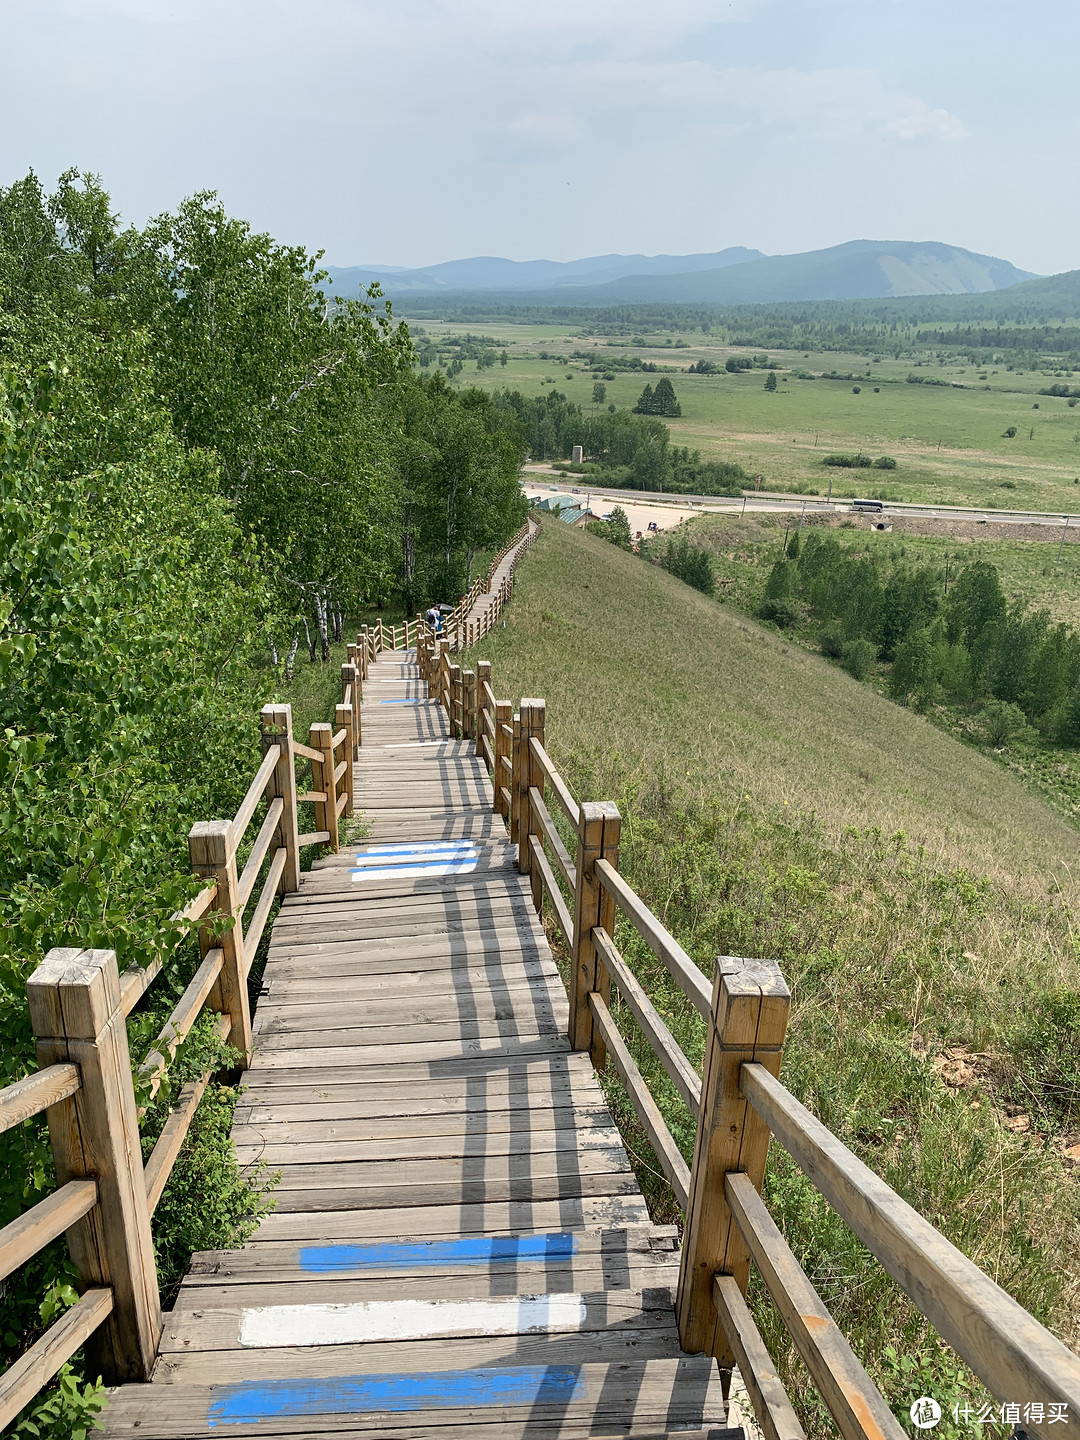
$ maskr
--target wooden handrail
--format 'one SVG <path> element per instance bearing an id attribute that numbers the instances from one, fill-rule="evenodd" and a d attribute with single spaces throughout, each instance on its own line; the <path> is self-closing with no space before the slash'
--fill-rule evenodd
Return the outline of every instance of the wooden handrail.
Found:
<path id="1" fill-rule="evenodd" d="M 54 1377 L 61 1367 L 85 1342 L 109 1316 L 114 1306 L 114 1291 L 108 1287 L 91 1288 L 51 1326 L 42 1337 L 0 1376 L 0 1429 L 6 1429 L 9 1423 L 40 1389 Z"/>
<path id="2" fill-rule="evenodd" d="M 171 1112 L 144 1166 L 144 1181 L 149 1212 L 152 1217 L 164 1190 L 203 1093 L 213 1071 L 208 1069 L 199 1079 L 189 1082 L 182 1088 L 176 1108 Z M 219 1015 L 213 1029 L 223 1042 L 228 1042 L 231 1030 L 231 1019 L 228 1014 Z"/>
<path id="3" fill-rule="evenodd" d="M 561 875 L 571 890 L 576 888 L 577 879 L 575 867 L 539 791 L 533 786 L 529 791 L 529 797 L 544 840 L 549 845 Z"/>
<path id="4" fill-rule="evenodd" d="M 260 766 L 253 779 L 233 821 L 234 841 L 238 846 L 253 816 L 280 757 L 280 747 L 275 744 L 268 749 Z"/>
<path id="5" fill-rule="evenodd" d="M 1001 1400 L 1036 1398 L 1066 1402 L 1073 1414 L 1080 1414 L 1080 1357 L 1076 1356 L 846 1147 L 776 1079 L 757 1064 L 742 1065 L 739 1087 L 774 1135 L 845 1222 L 988 1389 Z"/>
<path id="6" fill-rule="evenodd" d="M 845 1440 L 904 1440 L 907 1436 L 853 1351 L 795 1257 L 752 1182 L 743 1173 L 729 1172 L 725 1177 L 726 1198 L 748 1248 L 791 1338 Z"/>
<path id="7" fill-rule="evenodd" d="M 287 857 L 285 849 L 281 847 L 274 852 L 258 903 L 245 936 L 245 978 L 250 969 L 269 914 L 277 895 L 278 883 L 282 875 Z"/>
<path id="8" fill-rule="evenodd" d="M 544 774 L 545 779 L 551 786 L 567 819 L 576 830 L 580 822 L 580 811 L 569 790 L 544 747 L 536 737 L 530 737 L 530 750 Z"/>
<path id="9" fill-rule="evenodd" d="M 573 922 L 569 910 L 557 884 L 554 873 L 543 849 L 541 842 L 535 833 L 528 836 L 530 850 L 535 868 L 539 873 L 551 904 L 554 909 L 564 936 L 569 940 L 573 932 Z"/>
<path id="10" fill-rule="evenodd" d="M 275 797 L 271 802 L 246 864 L 238 882 L 238 902 L 241 913 L 245 907 L 256 882 L 263 860 L 274 838 L 284 811 L 284 801 L 279 797 Z"/>
<path id="11" fill-rule="evenodd" d="M 672 977 L 705 1020 L 711 1018 L 712 994 L 705 977 L 683 949 L 637 895 L 622 875 L 604 860 L 597 860 L 596 871 L 603 886 L 612 896 L 622 911 L 666 966 Z"/>
<path id="12" fill-rule="evenodd" d="M 652 1147 L 681 1207 L 686 1208 L 689 1194 L 690 1172 L 669 1131 L 661 1113 L 613 1020 L 602 995 L 591 991 L 588 1001 L 608 1054 L 625 1086 Z"/>
<path id="13" fill-rule="evenodd" d="M 298 741 L 294 741 L 294 750 L 297 755 L 308 760 L 321 764 L 323 759 L 323 753 L 315 749 Z"/>
<path id="14" fill-rule="evenodd" d="M 56 1064 L 45 1068 L 7 1086 L 0 1090 L 0 1134 L 5 1131 L 42 1112 L 54 1104 L 75 1094 L 81 1083 L 79 1068 L 72 1064 Z"/>
<path id="15" fill-rule="evenodd" d="M 216 947 L 208 952 L 155 1041 L 153 1048 L 139 1067 L 138 1074 L 148 1085 L 151 1098 L 156 1094 L 169 1062 L 197 1019 L 206 999 L 221 973 L 225 957 L 223 948 Z"/>
<path id="16" fill-rule="evenodd" d="M 696 1120 L 700 1114 L 701 1080 L 680 1048 L 654 1005 L 605 930 L 595 926 L 592 933 L 594 943 L 628 1007 L 649 1041 L 654 1052 Z"/>
<path id="17" fill-rule="evenodd" d="M 45 1199 L 36 1204 L 0 1230 L 0 1282 L 90 1212 L 98 1202 L 98 1187 L 95 1178 L 68 1181 Z"/>

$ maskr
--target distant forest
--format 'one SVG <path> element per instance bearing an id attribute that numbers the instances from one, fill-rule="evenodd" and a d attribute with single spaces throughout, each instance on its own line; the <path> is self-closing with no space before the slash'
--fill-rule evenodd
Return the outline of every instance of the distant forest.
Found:
<path id="1" fill-rule="evenodd" d="M 703 334 L 726 344 L 786 350 L 862 351 L 899 356 L 918 349 L 948 349 L 968 356 L 973 363 L 991 363 L 1005 355 L 1032 368 L 1049 367 L 1058 361 L 1071 367 L 1080 366 L 1080 271 L 978 295 L 906 297 L 881 300 L 800 302 L 731 306 L 700 304 L 626 304 L 598 307 L 484 301 L 472 298 L 439 302 L 398 300 L 397 309 L 420 320 L 440 318 L 463 324 L 491 323 L 556 324 L 577 328 L 582 334 L 641 337 L 662 333 Z"/>

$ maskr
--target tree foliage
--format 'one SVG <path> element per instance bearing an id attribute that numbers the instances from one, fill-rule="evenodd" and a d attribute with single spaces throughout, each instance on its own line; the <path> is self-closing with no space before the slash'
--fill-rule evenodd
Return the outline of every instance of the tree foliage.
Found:
<path id="1" fill-rule="evenodd" d="M 49 196 L 33 174 L 0 191 L 0 506 L 5 544 L 0 549 L 0 777 L 6 794 L 0 820 L 0 1085 L 35 1066 L 25 1002 L 25 980 L 52 945 L 97 946 L 116 950 L 121 968 L 167 956 L 166 972 L 129 1023 L 136 1063 L 200 960 L 193 942 L 180 943 L 170 917 L 192 894 L 185 835 L 194 820 L 233 813 L 249 782 L 257 753 L 257 710 L 278 686 L 266 639 L 288 641 L 304 621 L 324 630 L 363 603 L 399 591 L 411 606 L 435 589 L 455 598 L 480 551 L 495 549 L 521 524 L 525 507 L 516 476 L 525 438 L 516 418 L 479 392 L 416 376 L 411 338 L 374 289 L 361 301 L 338 304 L 325 298 L 317 258 L 256 233 L 202 194 L 138 230 L 121 228 L 97 179 L 68 172 Z M 251 1188 L 237 1175 L 222 1114 L 195 1125 L 177 1175 L 192 1202 L 186 1211 L 168 1188 L 154 1221 L 173 1272 L 194 1244 L 231 1243 L 255 1214 Z M 42 1252 L 4 1285 L 1 1361 L 20 1352 L 42 1327 L 41 1296 L 70 1280 L 62 1241 Z M 0 1224 L 8 1223 L 53 1184 L 44 1122 L 38 1119 L 0 1135 Z M 58 1435 L 49 1406 L 74 1414 L 78 1387 L 72 1377 L 41 1410 Z M 194 1199 L 210 1185 L 218 1201 L 196 1234 Z M 197 1026 L 174 1062 L 180 1071 L 204 1040 Z"/>

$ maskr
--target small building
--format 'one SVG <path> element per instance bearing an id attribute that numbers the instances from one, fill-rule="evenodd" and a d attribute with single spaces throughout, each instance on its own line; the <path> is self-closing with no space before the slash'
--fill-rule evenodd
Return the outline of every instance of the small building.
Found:
<path id="1" fill-rule="evenodd" d="M 584 459 L 583 446 L 578 444 L 572 446 L 571 463 L 582 463 Z"/>

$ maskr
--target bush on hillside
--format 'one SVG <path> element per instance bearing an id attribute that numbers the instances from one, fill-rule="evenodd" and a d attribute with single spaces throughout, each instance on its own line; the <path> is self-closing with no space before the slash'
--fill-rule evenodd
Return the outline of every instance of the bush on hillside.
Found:
<path id="1" fill-rule="evenodd" d="M 857 680 L 865 680 L 869 674 L 878 653 L 877 647 L 870 641 L 863 639 L 854 639 L 844 643 L 841 650 L 841 657 L 844 668 Z"/>
<path id="2" fill-rule="evenodd" d="M 855 455 L 839 454 L 831 454 L 824 457 L 820 463 L 824 466 L 840 468 L 870 468 L 873 462 L 870 457 L 860 453 Z"/>
<path id="3" fill-rule="evenodd" d="M 760 618 L 774 624 L 781 629 L 789 628 L 797 623 L 800 617 L 800 608 L 797 602 L 783 598 L 766 598 L 760 604 L 757 613 Z"/>

